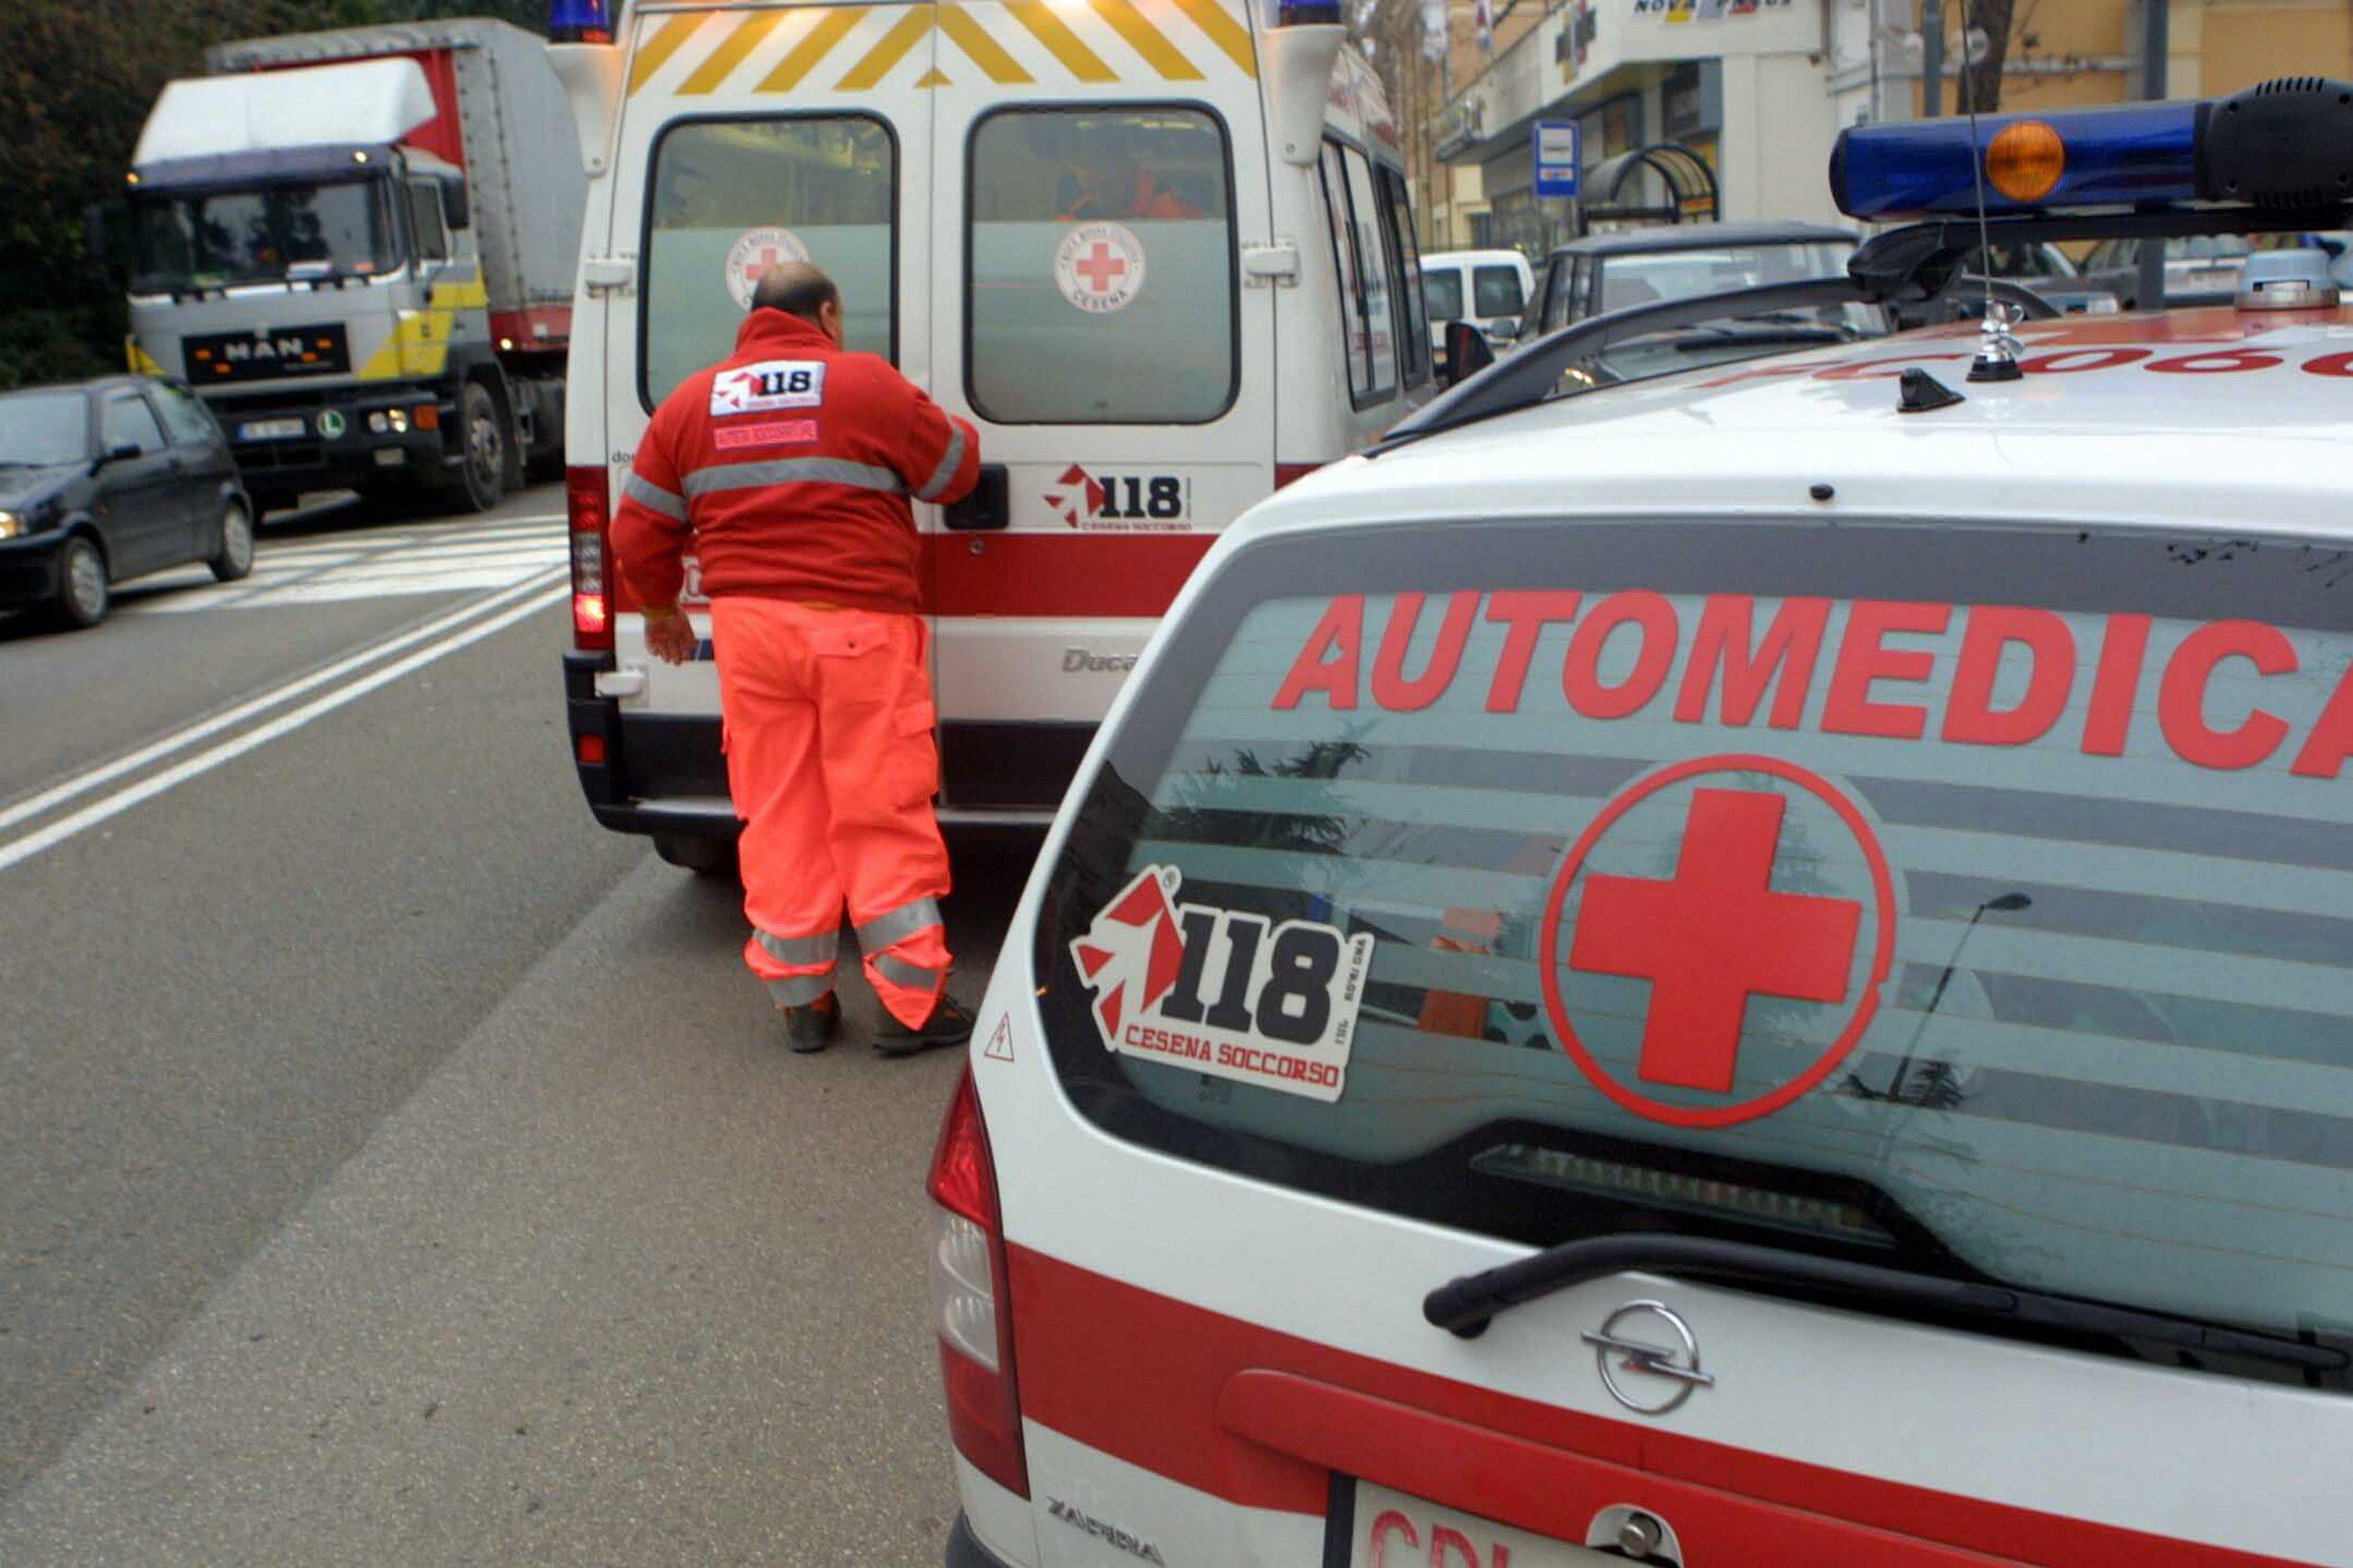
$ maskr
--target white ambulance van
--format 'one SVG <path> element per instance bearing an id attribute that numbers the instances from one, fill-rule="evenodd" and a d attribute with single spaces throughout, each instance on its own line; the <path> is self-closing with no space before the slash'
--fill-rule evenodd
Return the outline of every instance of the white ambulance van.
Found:
<path id="1" fill-rule="evenodd" d="M 720 759 L 715 666 L 676 668 L 648 658 L 626 588 L 602 569 L 605 517 L 653 407 L 690 373 L 730 352 L 754 281 L 779 259 L 812 258 L 843 286 L 849 346 L 884 355 L 982 434 L 983 489 L 949 515 L 921 505 L 947 821 L 1045 820 L 1158 618 L 1222 527 L 1275 487 L 1360 447 L 1427 396 L 1431 377 L 1414 232 L 1393 120 L 1371 69 L 1344 42 L 1336 4 L 1255 9 L 1239 0 L 945 0 L 844 4 L 655 3 L 615 18 L 611 41 L 553 45 L 586 132 L 593 174 L 573 349 L 569 495 L 576 567 L 575 652 L 567 661 L 570 728 L 581 778 L 599 819 L 689 862 L 711 859 L 736 832 Z"/>
<path id="2" fill-rule="evenodd" d="M 932 1170 L 939 1339 L 963 1509 L 946 1554 L 954 1568 L 1574 1568 L 1630 1559 L 1682 1568 L 2234 1568 L 2353 1559 L 2353 320 L 2315 250 L 2251 271 L 2236 307 L 1937 329 L 1611 383 L 1611 344 L 1711 338 L 1702 304 L 1648 305 L 1565 329 L 1449 393 L 1377 447 L 1257 507 L 1212 549 L 1106 720 L 1020 903 Z M 1930 215 L 1864 245 L 1851 276 L 1720 299 L 1722 319 L 1933 294 L 1981 242 L 1970 210 L 1980 144 L 1999 241 L 2346 227 L 2353 86 L 2311 81 L 2220 102 L 1851 130 L 1835 173 L 1854 216 Z"/>

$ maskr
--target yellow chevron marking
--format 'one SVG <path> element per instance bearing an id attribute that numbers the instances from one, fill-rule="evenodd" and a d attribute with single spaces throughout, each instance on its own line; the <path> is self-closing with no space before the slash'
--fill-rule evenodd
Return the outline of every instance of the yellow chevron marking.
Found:
<path id="1" fill-rule="evenodd" d="M 880 43 L 841 80 L 837 89 L 845 92 L 869 90 L 879 84 L 891 68 L 899 63 L 915 46 L 930 33 L 935 24 L 936 8 L 926 5 L 914 8 L 895 25 Z"/>
<path id="2" fill-rule="evenodd" d="M 679 90 L 682 95 L 709 94 L 718 88 L 733 71 L 782 22 L 785 13 L 779 11 L 761 11 L 742 21 L 721 45 L 685 80 Z"/>
<path id="3" fill-rule="evenodd" d="M 953 85 L 952 80 L 935 66 L 917 82 L 916 86 L 919 89 L 929 89 Z"/>
<path id="4" fill-rule="evenodd" d="M 162 378 L 167 374 L 161 364 L 148 352 L 134 335 L 125 339 L 127 367 L 135 374 Z"/>
<path id="5" fill-rule="evenodd" d="M 995 84 L 1028 84 L 1035 79 L 976 21 L 957 5 L 944 4 L 938 7 L 938 27 Z M 938 84 L 947 84 L 944 76 Z"/>
<path id="6" fill-rule="evenodd" d="M 634 97 L 700 27 L 705 18 L 702 13 L 675 15 L 651 37 L 640 42 L 634 58 L 627 92 Z"/>
<path id="7" fill-rule="evenodd" d="M 1174 0 L 1176 4 L 1246 76 L 1256 78 L 1254 47 L 1247 28 L 1216 0 Z"/>
<path id="8" fill-rule="evenodd" d="M 1130 0 L 1090 0 L 1093 9 L 1109 23 L 1162 78 L 1172 81 L 1202 81 L 1202 74 L 1141 15 Z"/>
<path id="9" fill-rule="evenodd" d="M 1007 0 L 1004 10 L 1038 39 L 1081 83 L 1097 83 L 1117 82 L 1117 74 L 1042 0 Z"/>
<path id="10" fill-rule="evenodd" d="M 819 20 L 769 75 L 760 83 L 756 90 L 763 93 L 787 92 L 796 87 L 860 21 L 862 12 L 852 7 L 819 12 Z"/>

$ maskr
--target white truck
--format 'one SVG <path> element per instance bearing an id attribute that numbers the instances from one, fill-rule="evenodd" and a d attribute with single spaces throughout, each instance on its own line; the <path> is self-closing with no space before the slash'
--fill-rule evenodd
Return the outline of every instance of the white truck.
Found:
<path id="1" fill-rule="evenodd" d="M 184 379 L 219 415 L 257 506 L 285 506 L 305 492 L 338 489 L 462 510 L 489 509 L 533 467 L 560 464 L 572 297 L 585 190 L 569 104 L 538 36 L 498 21 L 467 19 L 313 33 L 222 45 L 207 52 L 210 76 L 168 83 L 143 127 L 129 174 L 131 369 Z"/>

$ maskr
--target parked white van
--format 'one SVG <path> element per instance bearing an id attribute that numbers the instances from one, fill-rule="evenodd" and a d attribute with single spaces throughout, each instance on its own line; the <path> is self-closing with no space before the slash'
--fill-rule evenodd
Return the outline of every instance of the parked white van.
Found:
<path id="1" fill-rule="evenodd" d="M 1331 5 L 1247 6 L 1240 0 L 927 0 L 824 5 L 649 1 L 617 18 L 613 42 L 553 45 L 588 134 L 592 178 L 571 363 L 570 499 L 575 546 L 575 650 L 566 662 L 571 733 L 581 780 L 598 818 L 690 864 L 721 861 L 738 826 L 723 785 L 715 666 L 651 660 L 625 588 L 602 569 L 605 509 L 655 405 L 685 376 L 728 352 L 755 279 L 781 258 L 812 258 L 843 286 L 849 346 L 884 355 L 982 434 L 983 485 L 949 514 L 920 504 L 943 765 L 943 821 L 1044 820 L 1167 603 L 1229 521 L 1280 485 L 1361 446 L 1426 396 L 1431 378 L 1413 226 L 1393 116 Z"/>
<path id="2" fill-rule="evenodd" d="M 1535 292 L 1533 272 L 1527 258 L 1513 249 L 1478 249 L 1430 253 L 1422 259 L 1423 303 L 1429 324 L 1431 350 L 1441 378 L 1452 372 L 1445 356 L 1445 327 L 1454 321 L 1468 321 L 1481 329 L 1499 353 L 1517 334 Z"/>

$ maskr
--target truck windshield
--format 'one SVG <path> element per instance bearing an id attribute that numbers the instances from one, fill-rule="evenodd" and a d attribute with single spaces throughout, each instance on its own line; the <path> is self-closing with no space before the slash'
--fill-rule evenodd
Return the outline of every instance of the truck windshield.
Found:
<path id="1" fill-rule="evenodd" d="M 2290 1333 L 2353 1325 L 2353 583 L 2341 552 L 2288 544 L 1969 526 L 1831 527 L 1655 520 L 1501 526 L 1468 521 L 1268 541 L 1225 563 L 1136 694 L 1052 876 L 1037 956 L 1050 1052 L 1074 1105 L 1110 1132 L 1212 1165 L 1415 1218 L 1544 1245 L 1630 1229 L 1726 1237 Z"/>
<path id="2" fill-rule="evenodd" d="M 0 467 L 23 467 L 77 462 L 88 455 L 87 412 L 81 393 L 40 393 L 0 397 Z"/>
<path id="3" fill-rule="evenodd" d="M 313 186 L 148 194 L 136 197 L 134 292 L 155 293 L 278 282 L 307 275 L 365 277 L 389 271 L 400 264 L 398 242 L 385 181 L 370 178 Z"/>

